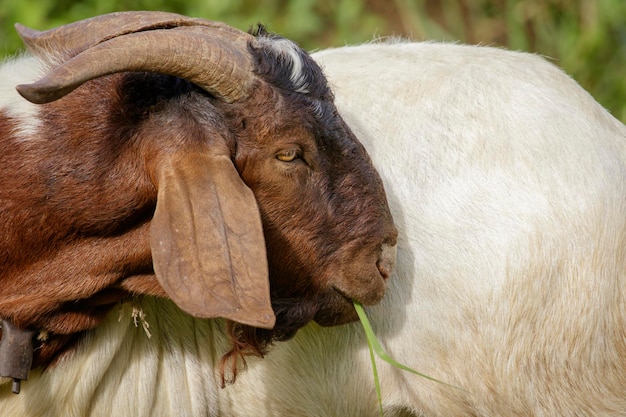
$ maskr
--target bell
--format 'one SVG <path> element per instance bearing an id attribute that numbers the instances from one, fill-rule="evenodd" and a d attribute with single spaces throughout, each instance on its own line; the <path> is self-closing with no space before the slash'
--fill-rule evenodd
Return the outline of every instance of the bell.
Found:
<path id="1" fill-rule="evenodd" d="M 6 377 L 13 378 L 12 392 L 16 394 L 20 393 L 21 381 L 28 379 L 28 375 L 32 365 L 33 355 L 33 338 L 36 331 L 30 330 L 23 330 L 16 327 L 9 321 L 0 319 L 0 327 L 2 330 L 2 337 L 0 340 L 0 377 Z"/>

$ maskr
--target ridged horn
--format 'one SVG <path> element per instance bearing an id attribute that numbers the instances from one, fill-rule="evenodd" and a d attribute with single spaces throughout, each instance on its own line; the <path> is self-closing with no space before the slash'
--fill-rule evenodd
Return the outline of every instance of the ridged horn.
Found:
<path id="1" fill-rule="evenodd" d="M 157 29 L 166 29 L 184 26 L 204 26 L 218 28 L 235 34 L 239 31 L 222 23 L 198 18 L 193 18 L 173 13 L 154 11 L 141 11 L 137 12 L 121 12 L 111 13 L 83 20 L 45 31 L 38 31 L 16 23 L 15 28 L 28 50 L 35 55 L 58 53 L 73 56 L 97 44 L 112 38 L 132 33 Z"/>
<path id="2" fill-rule="evenodd" d="M 195 26 L 184 26 L 171 29 L 163 29 L 144 31 L 115 37 L 89 48 L 55 68 L 40 80 L 32 84 L 16 86 L 18 91 L 24 98 L 34 103 L 41 104 L 57 100 L 89 80 L 117 72 L 136 71 L 154 72 L 176 76 L 187 80 L 199 86 L 208 92 L 228 102 L 240 100 L 248 96 L 250 86 L 254 78 L 250 56 L 247 51 L 248 42 L 254 37 L 244 32 L 229 30 L 219 27 Z"/>

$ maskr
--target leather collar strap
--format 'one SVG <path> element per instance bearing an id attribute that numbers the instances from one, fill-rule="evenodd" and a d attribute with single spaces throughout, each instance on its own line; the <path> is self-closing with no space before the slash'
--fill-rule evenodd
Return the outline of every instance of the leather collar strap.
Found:
<path id="1" fill-rule="evenodd" d="M 0 327 L 2 330 L 2 337 L 0 341 L 0 377 L 6 377 L 13 378 L 13 384 L 12 391 L 17 395 L 20 391 L 22 380 L 27 380 L 29 372 L 31 368 L 33 359 L 33 339 L 36 332 L 33 330 L 25 330 L 17 328 L 14 324 L 7 320 L 0 319 Z"/>

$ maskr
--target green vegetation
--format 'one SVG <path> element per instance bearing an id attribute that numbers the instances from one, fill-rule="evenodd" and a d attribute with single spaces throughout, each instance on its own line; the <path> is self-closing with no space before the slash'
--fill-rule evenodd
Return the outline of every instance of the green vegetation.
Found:
<path id="1" fill-rule="evenodd" d="M 416 375 L 434 382 L 442 384 L 455 389 L 464 390 L 436 379 L 424 374 L 396 361 L 384 351 L 374 332 L 366 313 L 361 303 L 353 301 L 354 306 L 366 336 L 367 344 L 369 349 L 372 366 L 372 370 L 374 382 L 379 408 L 380 415 L 384 416 L 382 401 L 382 396 L 376 362 L 376 357 L 384 361 L 401 370 L 412 373 Z"/>
<path id="2" fill-rule="evenodd" d="M 222 21 L 244 30 L 257 23 L 264 23 L 272 30 L 291 38 L 308 50 L 365 42 L 379 36 L 403 36 L 419 40 L 428 39 L 487 44 L 540 53 L 550 58 L 574 78 L 617 117 L 626 122 L 626 1 L 622 0 L 262 0 L 6 0 L 0 0 L 0 57 L 14 53 L 22 46 L 13 28 L 13 23 L 18 22 L 37 29 L 45 29 L 103 13 L 126 10 L 163 10 Z"/>

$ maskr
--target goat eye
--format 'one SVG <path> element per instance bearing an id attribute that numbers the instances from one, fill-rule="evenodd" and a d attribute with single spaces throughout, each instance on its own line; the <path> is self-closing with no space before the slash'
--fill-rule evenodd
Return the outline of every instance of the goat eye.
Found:
<path id="1" fill-rule="evenodd" d="M 283 162 L 291 162 L 295 160 L 299 157 L 297 150 L 293 149 L 278 153 L 276 156 L 277 159 Z"/>

